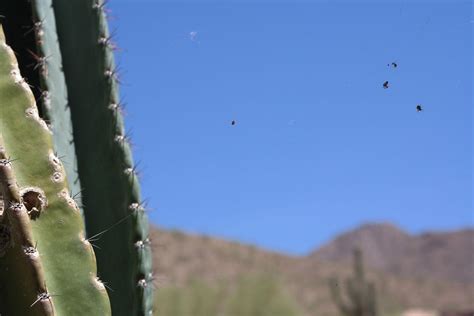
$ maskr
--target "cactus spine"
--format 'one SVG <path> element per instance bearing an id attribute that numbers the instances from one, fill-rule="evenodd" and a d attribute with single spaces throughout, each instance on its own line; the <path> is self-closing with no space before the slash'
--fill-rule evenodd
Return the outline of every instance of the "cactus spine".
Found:
<path id="1" fill-rule="evenodd" d="M 353 255 L 353 269 L 354 275 L 345 281 L 346 291 L 348 302 L 345 301 L 341 291 L 338 280 L 334 278 L 330 280 L 330 289 L 332 297 L 341 314 L 345 316 L 376 316 L 376 296 L 375 287 L 373 283 L 366 281 L 365 277 L 365 273 L 363 265 L 363 260 L 362 251 L 359 249 L 355 249 Z"/>

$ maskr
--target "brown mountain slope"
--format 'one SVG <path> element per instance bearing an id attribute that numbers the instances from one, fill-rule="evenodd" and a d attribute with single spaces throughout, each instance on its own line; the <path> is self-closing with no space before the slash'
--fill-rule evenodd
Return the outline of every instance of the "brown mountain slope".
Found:
<path id="1" fill-rule="evenodd" d="M 152 229 L 152 235 L 155 267 L 154 268 L 158 281 L 158 291 L 171 285 L 185 286 L 195 279 L 211 285 L 223 282 L 230 284 L 242 276 L 263 273 L 270 273 L 280 279 L 285 289 L 298 304 L 307 316 L 337 315 L 328 291 L 327 280 L 332 276 L 344 277 L 351 273 L 350 268 L 344 263 L 322 261 L 314 257 L 294 257 L 259 249 L 253 246 L 202 236 L 186 234 L 181 232 Z M 441 281 L 434 278 L 402 277 L 374 271 L 369 271 L 369 277 L 376 283 L 382 315 L 392 315 L 407 308 L 456 309 L 474 309 L 474 284 L 451 281 Z M 392 233 L 396 236 L 401 233 L 395 229 Z M 364 237 L 368 243 L 369 237 Z"/>
<path id="2" fill-rule="evenodd" d="M 351 249 L 358 247 L 363 250 L 367 266 L 395 275 L 420 278 L 435 278 L 441 280 L 453 280 L 461 282 L 474 282 L 474 229 L 467 229 L 454 232 L 431 232 L 413 236 L 390 224 L 367 224 L 339 236 L 313 253 L 311 257 L 319 260 L 335 262 L 348 262 L 351 258 Z"/>

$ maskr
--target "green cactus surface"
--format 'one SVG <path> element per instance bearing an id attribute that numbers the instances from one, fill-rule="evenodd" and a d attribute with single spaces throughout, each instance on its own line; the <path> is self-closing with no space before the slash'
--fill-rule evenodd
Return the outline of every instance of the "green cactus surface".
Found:
<path id="1" fill-rule="evenodd" d="M 148 222 L 140 194 L 139 182 L 124 126 L 118 88 L 118 75 L 114 60 L 114 46 L 111 40 L 103 2 L 88 0 L 53 0 L 58 35 L 69 98 L 80 179 L 84 190 L 82 195 L 87 232 L 97 246 L 96 252 L 99 276 L 105 281 L 111 289 L 109 293 L 114 315 L 148 315 L 152 313 L 153 295 L 153 279 L 152 274 L 150 241 L 148 237 Z"/>
<path id="2" fill-rule="evenodd" d="M 35 315 L 98 315 L 102 316 L 111 314 L 111 309 L 105 286 L 97 279 L 94 252 L 90 242 L 85 238 L 84 225 L 80 212 L 68 189 L 64 167 L 54 152 L 51 130 L 39 116 L 34 97 L 29 86 L 21 75 L 14 53 L 6 44 L 4 34 L 0 31 L 0 133 L 3 139 L 2 148 L 4 170 L 6 164 L 11 169 L 10 182 L 6 181 L 0 182 L 3 190 L 4 209 L 1 222 L 11 233 L 13 240 L 26 247 L 24 253 L 25 257 L 12 262 L 10 256 L 21 256 L 17 243 L 11 247 L 4 247 L 4 252 L 0 258 L 2 307 L 8 305 L 11 310 L 6 315 L 29 315 L 29 310 L 35 310 Z M 18 208 L 20 212 L 28 214 L 29 220 L 23 215 L 23 230 L 19 230 L 17 220 L 8 214 L 14 211 L 8 209 L 21 201 L 23 206 Z M 23 279 L 32 286 L 16 284 L 12 286 L 22 289 L 12 293 L 5 280 Z M 38 266 L 36 270 L 27 267 L 21 271 L 22 264 L 15 264 L 28 259 L 36 262 Z M 13 184 L 13 174 L 18 188 L 11 186 L 5 187 L 6 183 Z M 6 152 L 9 158 L 5 164 Z M 12 296 L 19 297 L 17 302 Z M 31 271 L 40 271 L 33 275 Z M 30 274 L 29 279 L 23 273 Z M 3 180 L 9 178 L 2 175 Z M 30 296 L 34 294 L 34 301 Z"/>
<path id="3" fill-rule="evenodd" d="M 77 169 L 77 163 L 73 137 L 72 125 L 68 100 L 67 89 L 63 71 L 62 70 L 62 59 L 57 36 L 55 16 L 53 9 L 52 0 L 32 0 L 31 3 L 33 15 L 33 25 L 39 25 L 34 29 L 37 47 L 37 54 L 40 58 L 44 58 L 44 67 L 39 64 L 39 72 L 41 84 L 42 96 L 41 104 L 44 118 L 48 120 L 53 133 L 53 142 L 56 153 L 64 162 L 70 191 L 75 194 L 81 193 L 81 187 Z M 78 205 L 80 209 L 82 205 Z"/>
<path id="4" fill-rule="evenodd" d="M 78 202 L 81 210 L 80 194 L 81 188 L 77 170 L 77 164 L 72 132 L 72 125 L 68 103 L 67 89 L 62 67 L 62 60 L 57 37 L 55 18 L 51 0 L 5 0 L 0 3 L 0 13 L 3 17 L 4 30 L 7 37 L 7 43 L 12 46 L 20 61 L 24 62 L 20 66 L 20 70 L 30 84 L 37 100 L 37 104 L 40 115 L 47 123 L 53 132 L 53 144 L 55 152 L 63 161 L 66 170 L 69 188 L 74 195 L 79 195 L 75 198 Z"/>
<path id="5" fill-rule="evenodd" d="M 0 243 L 0 279 L 4 282 L 0 283 L 0 313 L 8 315 L 54 315 L 54 308 L 51 298 L 47 298 L 47 291 L 43 268 L 36 247 L 33 243 L 34 239 L 32 234 L 30 218 L 26 207 L 23 203 L 21 194 L 12 171 L 12 163 L 3 146 L 3 141 L 0 136 L 0 187 L 2 202 L 2 213 L 0 217 L 0 233 L 2 237 Z"/>

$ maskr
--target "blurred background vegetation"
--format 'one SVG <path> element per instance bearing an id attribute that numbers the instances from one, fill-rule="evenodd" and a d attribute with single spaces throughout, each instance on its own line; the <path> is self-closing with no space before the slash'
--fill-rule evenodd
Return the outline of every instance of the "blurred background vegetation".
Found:
<path id="1" fill-rule="evenodd" d="M 384 223 L 373 223 L 361 226 L 337 236 L 333 240 L 305 256 L 293 256 L 258 248 L 254 246 L 203 235 L 195 235 L 176 230 L 152 229 L 152 233 L 156 282 L 155 310 L 158 316 L 334 316 L 343 314 L 334 294 L 334 285 L 340 290 L 340 297 L 350 311 L 343 315 L 418 316 L 472 316 L 474 309 L 474 277 L 472 269 L 472 254 L 465 249 L 473 249 L 474 229 L 467 229 L 449 232 L 429 232 L 418 235 L 410 235 L 392 224 Z M 351 286 L 356 289 L 374 290 L 376 306 L 360 307 L 356 301 L 368 293 L 349 290 Z M 356 259 L 354 249 L 360 249 L 363 258 Z"/>
<path id="2" fill-rule="evenodd" d="M 212 286 L 201 281 L 193 281 L 187 286 L 182 287 L 172 286 L 165 288 L 157 292 L 156 301 L 156 310 L 158 315 L 171 316 L 216 316 L 220 315 L 235 316 L 240 316 L 244 315 L 253 316 L 297 316 L 301 315 L 296 303 L 285 291 L 281 284 L 276 278 L 269 275 L 254 275 L 240 278 L 235 284 L 227 283 L 222 283 Z"/>

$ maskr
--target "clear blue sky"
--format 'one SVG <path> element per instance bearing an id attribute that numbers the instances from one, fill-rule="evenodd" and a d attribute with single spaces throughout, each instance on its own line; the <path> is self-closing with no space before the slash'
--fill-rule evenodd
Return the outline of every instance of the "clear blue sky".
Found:
<path id="1" fill-rule="evenodd" d="M 472 171 L 472 30 L 474 26 L 471 1 L 392 1 L 382 4 L 372 1 L 353 3 L 334 2 L 198 1 L 181 2 L 114 0 L 110 4 L 113 28 L 117 28 L 117 41 L 122 50 L 118 55 L 123 80 L 122 93 L 127 104 L 126 125 L 132 130 L 135 157 L 141 164 L 143 193 L 154 210 L 150 214 L 152 222 L 163 227 L 175 228 L 249 242 L 272 249 L 303 254 L 345 230 L 367 221 L 391 221 L 411 232 L 473 226 Z M 426 109 L 418 114 L 414 108 L 420 103 Z M 399 63 L 397 70 L 386 66 L 392 61 Z M 385 79 L 390 82 L 389 90 L 381 88 Z"/>

